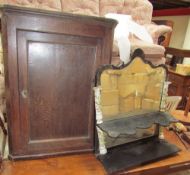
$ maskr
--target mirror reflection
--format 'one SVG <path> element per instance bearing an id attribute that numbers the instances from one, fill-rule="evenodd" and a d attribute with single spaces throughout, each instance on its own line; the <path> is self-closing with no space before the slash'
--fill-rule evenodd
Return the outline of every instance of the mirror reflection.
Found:
<path id="1" fill-rule="evenodd" d="M 101 93 L 101 108 L 103 116 L 103 120 L 108 120 L 121 117 L 124 113 L 126 117 L 131 116 L 137 113 L 144 113 L 152 111 L 159 110 L 160 109 L 161 97 L 166 71 L 161 67 L 153 68 L 149 65 L 144 63 L 141 58 L 136 58 L 128 66 L 123 69 L 116 70 L 110 69 L 105 70 L 101 75 L 100 79 Z"/>

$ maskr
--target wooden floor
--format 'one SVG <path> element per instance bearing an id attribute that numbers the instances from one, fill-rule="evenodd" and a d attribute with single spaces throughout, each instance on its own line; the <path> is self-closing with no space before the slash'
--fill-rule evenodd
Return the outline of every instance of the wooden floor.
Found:
<path id="1" fill-rule="evenodd" d="M 65 156 L 52 158 L 42 159 L 38 160 L 18 161 L 14 162 L 10 161 L 4 161 L 0 175 L 105 175 L 106 173 L 104 169 L 100 163 L 91 152 L 90 154 L 85 154 Z M 173 172 L 180 169 L 180 165 L 182 170 L 185 169 L 190 168 L 190 153 L 179 140 L 177 136 L 172 132 L 166 132 L 165 130 L 166 139 L 173 143 L 177 144 L 182 150 L 177 156 L 171 157 L 154 163 L 148 164 L 144 166 L 141 166 L 125 173 L 125 174 L 130 175 L 151 175 L 155 174 L 156 175 L 160 174 L 162 175 L 169 170 L 173 168 Z"/>

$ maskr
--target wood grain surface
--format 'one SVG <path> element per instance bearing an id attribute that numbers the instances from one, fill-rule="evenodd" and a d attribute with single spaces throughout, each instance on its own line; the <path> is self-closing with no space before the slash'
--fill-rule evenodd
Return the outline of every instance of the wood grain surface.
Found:
<path id="1" fill-rule="evenodd" d="M 22 159 L 44 157 L 69 153 L 92 152 L 94 149 L 94 123 L 95 119 L 94 110 L 93 89 L 96 69 L 102 64 L 110 63 L 113 37 L 113 31 L 117 21 L 108 19 L 44 11 L 35 10 L 6 6 L 1 8 L 2 14 L 1 22 L 2 26 L 2 35 L 5 65 L 6 86 L 9 136 L 10 159 Z"/>
<path id="2" fill-rule="evenodd" d="M 100 162 L 96 159 L 94 154 L 91 153 L 89 154 L 70 155 L 60 157 L 43 159 L 35 160 L 15 161 L 4 161 L 1 171 L 1 175 L 26 175 L 24 174 L 31 175 L 55 175 L 59 174 L 68 175 L 103 175 L 107 174 L 104 169 Z M 121 174 L 132 175 L 168 175 L 168 173 L 180 171 L 181 170 L 190 169 L 190 151 L 186 150 L 184 146 L 176 135 L 172 132 L 164 131 L 165 137 L 169 142 L 175 144 L 183 150 L 176 155 L 177 156 L 170 157 L 159 161 L 135 168 L 129 171 L 125 171 Z"/>

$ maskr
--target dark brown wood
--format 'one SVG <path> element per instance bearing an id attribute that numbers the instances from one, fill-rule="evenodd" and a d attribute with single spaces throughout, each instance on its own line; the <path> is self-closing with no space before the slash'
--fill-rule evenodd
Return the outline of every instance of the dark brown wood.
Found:
<path id="1" fill-rule="evenodd" d="M 153 0 L 148 0 L 153 4 L 154 10 L 169 9 L 183 8 L 181 7 L 185 8 L 189 8 L 190 4 L 190 2 L 187 0 L 169 0 L 171 1 L 163 0 L 155 0 L 157 1 Z"/>
<path id="2" fill-rule="evenodd" d="M 154 10 L 153 13 L 153 17 L 160 16 L 180 16 L 189 15 L 190 13 L 190 8 L 176 8 L 172 9 L 168 9 Z"/>
<path id="3" fill-rule="evenodd" d="M 168 92 L 170 96 L 176 95 L 178 96 L 182 96 L 182 99 L 178 107 L 178 109 L 185 109 L 187 98 L 189 96 L 190 80 L 190 76 L 188 75 L 183 75 L 175 72 L 175 70 L 176 64 L 184 62 L 183 61 L 184 57 L 190 57 L 190 50 L 186 50 L 174 48 L 166 47 L 165 56 L 166 54 L 166 64 L 170 65 L 169 66 L 169 72 L 168 79 L 171 83 L 169 86 L 169 92 Z M 171 59 L 167 58 L 168 53 L 169 55 L 173 55 Z"/>
<path id="4" fill-rule="evenodd" d="M 187 0 L 173 0 L 167 1 L 169 0 L 149 0 L 153 5 L 153 16 L 172 16 L 189 15 L 190 13 L 190 2 Z"/>
<path id="5" fill-rule="evenodd" d="M 190 50 L 180 49 L 176 48 L 166 47 L 166 54 L 169 54 L 174 55 L 178 57 L 189 57 L 190 55 Z"/>
<path id="6" fill-rule="evenodd" d="M 166 47 L 165 56 L 166 54 L 166 64 L 167 64 L 173 67 L 176 67 L 176 64 L 180 63 L 184 63 L 183 62 L 184 57 L 190 57 L 190 50 L 178 49 L 176 48 Z M 167 58 L 167 54 L 173 55 L 172 56 L 172 58 L 170 59 Z"/>
<path id="7" fill-rule="evenodd" d="M 188 98 L 186 105 L 185 104 L 185 108 L 184 115 L 187 116 L 188 116 L 188 115 L 190 108 L 190 92 Z"/>
<path id="8" fill-rule="evenodd" d="M 75 175 L 81 174 L 82 175 L 105 175 L 106 173 L 101 163 L 97 160 L 93 154 L 82 154 L 78 155 L 74 155 L 52 158 L 36 160 L 18 161 L 17 162 L 5 161 L 3 163 L 3 167 L 1 171 L 1 175 L 18 175 L 22 174 L 33 175 L 39 175 L 43 174 L 52 175 L 64 174 Z M 179 154 L 169 158 L 142 166 L 140 166 L 129 171 L 126 171 L 119 174 L 132 175 L 167 175 L 172 172 L 176 172 L 181 170 L 190 169 L 190 151 L 188 151 L 175 133 L 164 130 L 165 138 L 170 142 L 176 145 L 182 149 L 182 150 Z"/>
<path id="9" fill-rule="evenodd" d="M 182 99 L 178 107 L 178 109 L 185 109 L 185 107 L 187 99 L 188 96 L 190 91 L 189 92 L 190 84 L 190 76 L 183 75 L 179 74 L 174 71 L 170 69 L 169 68 L 168 75 L 168 81 L 172 82 L 171 83 L 169 86 L 168 93 L 169 96 L 182 96 Z"/>
<path id="10" fill-rule="evenodd" d="M 40 157 L 70 153 L 94 151 L 94 108 L 92 87 L 94 86 L 94 79 L 96 68 L 102 64 L 110 63 L 113 37 L 113 30 L 116 23 L 115 21 L 102 18 L 91 17 L 50 12 L 18 8 L 7 6 L 2 9 L 2 34 L 5 64 L 7 99 L 10 158 L 15 159 Z"/>

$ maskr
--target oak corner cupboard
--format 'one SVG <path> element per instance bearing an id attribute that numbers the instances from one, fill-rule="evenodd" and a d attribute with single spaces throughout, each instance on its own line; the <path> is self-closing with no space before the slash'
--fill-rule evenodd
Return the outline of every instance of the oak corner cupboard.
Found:
<path id="1" fill-rule="evenodd" d="M 86 152 L 94 150 L 94 110 L 93 93 L 92 88 L 94 84 L 95 70 L 102 64 L 106 64 L 110 63 L 113 37 L 113 30 L 117 22 L 113 20 L 95 17 L 84 16 L 44 11 L 7 6 L 0 8 L 2 14 L 1 21 L 3 50 L 4 54 L 6 85 L 7 107 L 8 120 L 10 159 L 25 159 L 72 153 Z"/>

